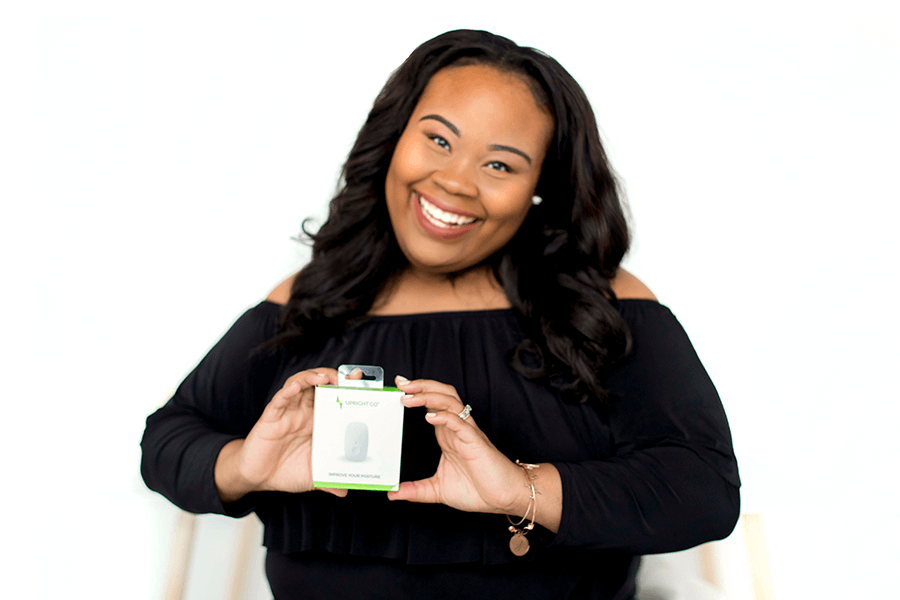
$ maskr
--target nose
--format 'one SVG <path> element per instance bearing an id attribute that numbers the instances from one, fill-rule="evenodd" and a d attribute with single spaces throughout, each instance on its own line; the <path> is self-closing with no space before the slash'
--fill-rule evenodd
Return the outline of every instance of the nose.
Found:
<path id="1" fill-rule="evenodd" d="M 438 169 L 434 172 L 432 177 L 436 184 L 450 194 L 460 196 L 466 196 L 471 197 L 477 195 L 477 188 L 472 171 L 472 165 L 468 164 L 467 161 L 459 159 L 451 159 L 446 162 Z"/>

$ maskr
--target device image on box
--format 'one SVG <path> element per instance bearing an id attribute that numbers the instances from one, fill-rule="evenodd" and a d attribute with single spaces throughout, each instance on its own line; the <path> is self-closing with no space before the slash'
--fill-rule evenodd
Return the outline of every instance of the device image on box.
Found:
<path id="1" fill-rule="evenodd" d="M 349 460 L 358 462 L 366 460 L 368 444 L 368 428 L 365 422 L 352 422 L 347 425 L 344 438 L 345 457 Z"/>
<path id="2" fill-rule="evenodd" d="M 315 392 L 312 449 L 312 474 L 314 487 L 371 490 L 398 490 L 400 468 L 404 407 L 399 400 L 405 392 L 393 387 L 384 387 L 384 376 L 382 367 L 363 365 L 341 365 L 338 369 L 338 386 L 316 386 Z M 355 369 L 361 369 L 364 379 L 347 379 Z"/>

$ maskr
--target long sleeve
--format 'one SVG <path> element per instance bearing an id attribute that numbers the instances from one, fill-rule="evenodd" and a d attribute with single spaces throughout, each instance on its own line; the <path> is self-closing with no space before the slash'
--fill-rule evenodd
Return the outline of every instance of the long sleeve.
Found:
<path id="1" fill-rule="evenodd" d="M 623 312 L 633 335 L 633 350 L 626 360 L 611 373 L 606 384 L 614 399 L 608 415 L 613 454 L 607 460 L 554 463 L 562 478 L 563 504 L 561 524 L 553 544 L 559 546 L 614 549 L 635 554 L 675 551 L 729 535 L 739 515 L 739 479 L 729 428 L 720 399 L 682 327 L 667 308 L 651 301 L 630 301 Z"/>
<path id="2" fill-rule="evenodd" d="M 241 516 L 250 512 L 254 503 L 254 493 L 227 507 L 221 501 L 214 481 L 214 468 L 219 453 L 224 445 L 234 439 L 245 437 L 261 414 L 272 393 L 271 388 L 278 369 L 278 352 L 256 351 L 257 347 L 276 333 L 278 306 L 270 303 L 261 303 L 240 318 L 181 384 L 169 402 L 149 417 L 141 444 L 142 452 L 141 473 L 148 487 L 160 493 L 179 507 L 194 513 L 217 513 Z"/>

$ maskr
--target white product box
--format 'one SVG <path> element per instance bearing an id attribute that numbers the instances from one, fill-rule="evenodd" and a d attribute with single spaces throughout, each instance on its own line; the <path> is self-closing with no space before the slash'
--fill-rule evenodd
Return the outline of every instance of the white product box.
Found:
<path id="1" fill-rule="evenodd" d="M 396 490 L 399 484 L 404 408 L 400 401 L 405 392 L 393 387 L 383 387 L 383 371 L 381 367 L 361 365 L 342 365 L 338 370 L 339 386 L 316 386 L 315 395 L 312 447 L 312 474 L 314 487 L 371 490 Z M 368 379 L 358 380 L 345 378 L 358 367 Z"/>

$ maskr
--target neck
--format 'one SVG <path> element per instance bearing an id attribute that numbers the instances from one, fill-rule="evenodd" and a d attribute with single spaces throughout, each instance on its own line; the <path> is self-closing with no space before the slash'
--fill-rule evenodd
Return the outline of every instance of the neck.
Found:
<path id="1" fill-rule="evenodd" d="M 437 274 L 423 272 L 409 267 L 396 276 L 386 287 L 374 304 L 370 313 L 374 315 L 407 314 L 437 312 L 470 311 L 509 308 L 510 304 L 502 288 L 489 267 L 480 266 L 460 273 L 452 274 Z"/>

